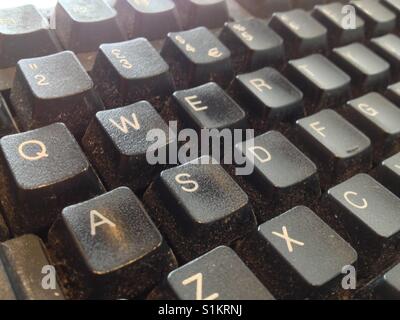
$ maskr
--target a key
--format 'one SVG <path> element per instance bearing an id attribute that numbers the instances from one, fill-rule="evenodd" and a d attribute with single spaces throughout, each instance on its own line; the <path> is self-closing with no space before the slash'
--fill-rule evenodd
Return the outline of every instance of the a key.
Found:
<path id="1" fill-rule="evenodd" d="M 325 52 L 327 48 L 327 29 L 305 11 L 301 9 L 296 9 L 286 12 L 279 12 L 274 14 L 269 23 L 269 26 L 279 34 L 285 41 L 286 54 L 292 58 L 297 58 L 309 54 L 319 52 Z"/>
<path id="2" fill-rule="evenodd" d="M 208 28 L 216 28 L 221 27 L 229 20 L 228 11 L 226 0 L 174 0 L 177 5 L 182 18 L 185 29 L 190 29 L 195 27 L 204 26 Z"/>
<path id="3" fill-rule="evenodd" d="M 236 145 L 235 151 L 242 155 L 245 159 L 247 163 L 252 165 L 248 174 L 242 177 L 237 177 L 241 183 L 245 191 L 250 197 L 259 222 L 263 222 L 299 204 L 309 204 L 318 199 L 321 193 L 316 165 L 299 150 L 286 138 L 280 133 L 276 131 L 269 131 L 249 141 Z"/>
<path id="4" fill-rule="evenodd" d="M 325 57 L 319 54 L 315 54 L 296 60 L 290 60 L 286 72 L 289 79 L 304 93 L 305 99 L 306 112 L 310 114 L 321 109 L 338 107 L 342 104 L 347 101 L 351 93 L 351 78 L 342 70 Z"/>
<path id="5" fill-rule="evenodd" d="M 283 39 L 270 28 L 266 22 L 260 19 L 252 19 L 238 22 L 230 22 L 226 23 L 224 28 L 219 37 L 222 42 L 228 47 L 232 54 L 232 61 L 236 73 L 256 70 L 267 65 L 272 66 L 279 66 L 283 61 L 285 54 Z"/>
<path id="6" fill-rule="evenodd" d="M 5 242 L 0 245 L 0 257 L 3 262 L 6 271 L 12 284 L 17 299 L 22 300 L 63 300 L 64 296 L 58 283 L 57 274 L 56 270 L 47 257 L 47 252 L 43 243 L 40 238 L 34 235 L 25 235 Z"/>
<path id="7" fill-rule="evenodd" d="M 394 154 L 400 150 L 400 143 L 399 139 L 400 135 L 400 109 L 384 97 L 378 93 L 373 92 L 353 100 L 349 101 L 344 109 L 344 113 L 351 123 L 361 130 L 365 134 L 370 138 L 373 145 L 375 159 L 380 159 Z"/>
<path id="8" fill-rule="evenodd" d="M 357 252 L 310 209 L 300 205 L 279 216 L 260 225 L 258 229 L 243 241 L 238 243 L 235 250 L 261 281 L 270 289 L 272 294 L 278 298 L 285 298 L 314 297 L 324 291 L 337 289 L 342 278 L 342 268 L 355 263 L 357 259 Z M 285 282 L 285 286 L 280 285 Z"/>
<path id="9" fill-rule="evenodd" d="M 349 3 L 354 6 L 356 10 L 358 15 L 364 20 L 366 25 L 367 37 L 375 37 L 380 36 L 386 33 L 392 32 L 396 26 L 396 15 L 379 1 L 373 0 L 353 0 Z"/>
<path id="10" fill-rule="evenodd" d="M 0 141 L 0 178 L 2 182 L 0 186 L 1 201 L 4 211 L 4 215 L 12 232 L 17 235 L 39 231 L 49 226 L 66 205 L 84 200 L 102 192 L 104 189 L 76 141 L 63 123 L 57 123 L 38 129 L 4 137 Z"/>
<path id="11" fill-rule="evenodd" d="M 93 82 L 84 69 L 74 54 L 70 50 L 52 55 L 38 58 L 21 60 L 17 66 L 17 71 L 10 98 L 17 117 L 17 121 L 21 129 L 25 131 L 51 124 L 55 122 L 63 122 L 78 139 L 83 135 L 93 115 L 99 110 L 103 109 L 103 105 L 93 90 Z"/>
<path id="12" fill-rule="evenodd" d="M 274 300 L 274 298 L 268 290 L 261 283 L 231 248 L 224 246 L 220 246 L 198 258 L 182 266 L 170 273 L 160 288 L 152 292 L 149 298 L 151 299 L 202 300 Z"/>
<path id="13" fill-rule="evenodd" d="M 1 287 L 0 294 L 0 301 L 7 300 L 16 300 L 16 298 L 11 284 L 2 262 L 0 258 L 0 289 Z"/>
<path id="14" fill-rule="evenodd" d="M 223 87 L 228 85 L 233 76 L 230 51 L 207 29 L 203 27 L 199 27 L 191 30 L 177 33 L 169 33 L 161 53 L 164 58 L 171 67 L 177 88 L 182 89 L 206 83 L 212 81 L 217 83 Z"/>
<path id="15" fill-rule="evenodd" d="M 145 38 L 140 38 L 124 42 L 101 45 L 93 68 L 92 75 L 95 84 L 95 88 L 102 98 L 107 109 L 119 107 L 142 100 L 147 100 L 158 106 L 162 106 L 162 101 L 174 91 L 174 86 L 172 77 L 169 71 L 169 67 L 156 50 Z"/>
<path id="16" fill-rule="evenodd" d="M 400 197 L 400 153 L 399 153 L 383 161 L 380 165 L 377 170 L 377 179 L 385 186 L 393 192 Z"/>
<path id="17" fill-rule="evenodd" d="M 196 129 L 200 132 L 201 129 L 216 129 L 221 130 L 226 129 L 245 129 L 247 126 L 247 119 L 246 114 L 241 107 L 216 84 L 212 82 L 194 88 L 175 92 L 172 98 L 174 106 L 179 117 L 183 122 L 183 126 Z"/>
<path id="18" fill-rule="evenodd" d="M 389 84 L 390 76 L 390 64 L 387 62 L 367 47 L 360 43 L 354 43 L 349 45 L 333 49 L 332 58 L 335 63 L 347 73 L 351 76 L 353 85 L 354 87 L 355 95 L 366 92 L 383 89 Z"/>
<path id="19" fill-rule="evenodd" d="M 237 0 L 240 4 L 255 16 L 265 18 L 271 16 L 275 12 L 286 11 L 291 9 L 291 0 Z"/>
<path id="20" fill-rule="evenodd" d="M 0 69 L 15 66 L 17 62 L 21 59 L 29 58 L 51 54 L 61 50 L 61 48 L 51 30 L 48 22 L 37 10 L 33 5 L 28 5 L 19 7 L 2 9 L 0 11 L 0 40 L 1 44 L 0 57 Z"/>
<path id="21" fill-rule="evenodd" d="M 150 187 L 146 192 L 144 198 L 145 204 L 150 208 L 149 212 L 157 225 L 166 237 L 178 259 L 182 261 L 189 261 L 220 245 L 228 245 L 245 235 L 256 227 L 256 221 L 247 195 L 222 167 L 209 157 L 205 156 L 174 168 L 163 171 L 158 179 Z"/>
<path id="22" fill-rule="evenodd" d="M 60 217 L 51 228 L 49 232 L 49 243 L 52 256 L 65 270 L 65 275 L 75 286 L 76 292 L 71 293 L 72 298 L 101 298 L 105 299 L 126 298 L 134 298 L 155 286 L 162 279 L 177 266 L 175 258 L 165 241 L 149 217 L 142 204 L 129 188 L 122 187 L 87 201 L 65 208 Z"/>
<path id="23" fill-rule="evenodd" d="M 162 145 L 157 147 L 158 152 L 166 152 L 169 144 L 174 142 L 175 137 L 169 134 L 167 125 L 153 107 L 147 101 L 142 101 L 131 105 L 120 108 L 99 112 L 92 121 L 82 141 L 83 147 L 86 153 L 100 175 L 107 188 L 110 189 L 121 186 L 128 186 L 135 191 L 145 189 L 155 175 L 159 173 L 160 167 L 153 163 L 149 163 L 147 153 L 155 142 L 146 138 L 146 137 L 151 130 L 162 130 L 166 137 L 166 142 Z"/>
<path id="24" fill-rule="evenodd" d="M 357 250 L 363 263 L 369 262 L 370 264 L 384 254 L 400 233 L 400 217 L 399 213 L 400 203 L 400 199 L 370 176 L 366 174 L 359 174 L 346 181 L 330 189 L 324 197 L 323 202 L 327 219 L 331 224 L 340 230 L 341 226 L 345 230 L 344 235 L 347 239 Z"/>
<path id="25" fill-rule="evenodd" d="M 242 74 L 237 76 L 232 90 L 232 94 L 242 107 L 246 107 L 249 112 L 252 116 L 252 127 L 257 130 L 265 132 L 265 128 L 273 128 L 278 126 L 284 122 L 291 122 L 303 116 L 304 116 L 303 93 L 275 69 L 267 67 L 251 73 Z"/>
<path id="26" fill-rule="evenodd" d="M 321 185 L 323 189 L 332 184 L 340 182 L 350 177 L 356 173 L 369 170 L 371 166 L 372 156 L 370 139 L 360 131 L 333 110 L 323 110 L 311 116 L 298 120 L 296 134 L 295 138 L 298 144 L 316 164 L 319 170 Z"/>
<path id="27" fill-rule="evenodd" d="M 360 41 L 360 42 L 364 41 L 365 35 L 365 22 L 358 16 L 355 17 L 355 25 L 350 27 L 349 23 L 344 18 L 350 13 L 346 10 L 344 10 L 344 3 L 334 2 L 329 4 L 317 5 L 312 12 L 312 16 L 327 28 L 328 32 L 328 40 L 331 47 L 343 46 L 355 42 Z"/>
<path id="28" fill-rule="evenodd" d="M 13 134 L 11 133 L 16 133 L 17 131 L 16 125 L 13 119 L 9 109 L 4 99 L 0 93 L 0 138 L 6 135 Z"/>
<path id="29" fill-rule="evenodd" d="M 389 86 L 388 87 L 386 92 L 386 96 L 393 102 L 398 106 L 400 106 L 400 82 L 398 82 Z"/>
<path id="30" fill-rule="evenodd" d="M 390 63 L 391 68 L 393 77 L 397 78 L 400 71 L 400 38 L 393 34 L 388 34 L 381 37 L 371 39 L 370 43 L 373 50 L 386 60 L 386 61 Z"/>
<path id="31" fill-rule="evenodd" d="M 144 37 L 150 40 L 162 39 L 165 38 L 168 32 L 173 32 L 178 31 L 181 29 L 175 4 L 172 0 L 117 0 L 115 6 L 115 8 L 119 14 L 119 18 L 127 34 L 129 39 L 140 37 Z"/>
<path id="32" fill-rule="evenodd" d="M 7 240 L 9 237 L 10 236 L 9 231 L 2 214 L 1 210 L 0 209 L 0 242 Z"/>
<path id="33" fill-rule="evenodd" d="M 97 51 L 100 44 L 113 42 L 117 42 L 125 40 L 125 36 L 117 23 L 117 12 L 103 0 L 59 0 L 55 10 L 56 32 L 64 48 L 76 52 L 88 52 Z"/>
<path id="34" fill-rule="evenodd" d="M 389 270 L 378 280 L 374 289 L 375 294 L 378 299 L 399 300 L 400 298 L 400 263 L 399 263 Z"/>

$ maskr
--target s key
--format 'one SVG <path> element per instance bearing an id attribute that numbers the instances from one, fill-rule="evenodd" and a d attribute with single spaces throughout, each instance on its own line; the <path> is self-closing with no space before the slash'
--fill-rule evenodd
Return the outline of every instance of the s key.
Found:
<path id="1" fill-rule="evenodd" d="M 311 116 L 298 120 L 297 125 L 296 139 L 298 144 L 305 152 L 316 164 L 319 169 L 322 188 L 325 188 L 331 184 L 342 181 L 358 172 L 367 171 L 371 168 L 372 161 L 371 146 L 371 142 L 369 138 L 334 111 L 326 109 Z"/>
<path id="2" fill-rule="evenodd" d="M 104 189 L 76 141 L 63 123 L 57 123 L 46 127 L 18 134 L 3 137 L 0 141 L 0 178 L 2 182 L 0 185 L 1 203 L 4 209 L 4 215 L 13 233 L 17 235 L 29 232 L 35 232 L 49 227 L 59 213 L 66 205 L 84 200 L 102 192 Z"/>
<path id="3" fill-rule="evenodd" d="M 65 51 L 53 55 L 19 61 L 13 88 L 12 87 L 10 98 L 17 117 L 17 121 L 23 131 L 30 130 L 57 122 L 63 122 L 76 137 L 80 139 L 97 110 L 104 108 L 101 101 L 97 97 L 93 89 L 94 85 L 91 79 L 73 53 L 69 51 Z"/>

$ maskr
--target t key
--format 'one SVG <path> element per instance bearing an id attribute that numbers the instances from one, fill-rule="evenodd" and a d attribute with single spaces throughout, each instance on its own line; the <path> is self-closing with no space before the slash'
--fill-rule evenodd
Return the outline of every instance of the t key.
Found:
<path id="1" fill-rule="evenodd" d="M 202 27 L 178 33 L 169 33 L 161 53 L 171 67 L 174 75 L 175 83 L 178 89 L 182 89 L 202 84 L 213 81 L 224 87 L 228 85 L 233 76 L 230 51 L 207 29 Z"/>
<path id="2" fill-rule="evenodd" d="M 146 192 L 144 199 L 147 206 L 151 208 L 150 213 L 170 244 L 174 252 L 181 261 L 188 261 L 193 259 L 219 245 L 228 245 L 245 235 L 256 227 L 256 221 L 247 196 L 239 186 L 221 166 L 208 156 L 204 156 L 193 161 L 174 168 L 163 171 L 160 176 Z"/>
<path id="3" fill-rule="evenodd" d="M 18 123 L 23 130 L 29 130 L 44 126 L 59 121 L 65 123 L 72 133 L 79 139 L 84 133 L 92 117 L 98 109 L 103 109 L 101 101 L 96 96 L 93 89 L 93 82 L 84 69 L 74 54 L 68 50 L 54 55 L 31 59 L 22 60 L 18 63 L 15 81 L 12 89 L 10 98 L 16 114 Z"/>
<path id="4" fill-rule="evenodd" d="M 66 270 L 65 277 L 72 282 L 77 290 L 71 293 L 72 298 L 100 298 L 105 299 L 126 298 L 133 298 L 152 288 L 177 266 L 175 257 L 147 214 L 143 206 L 130 189 L 123 187 L 114 190 L 85 202 L 65 208 L 59 218 L 49 231 L 49 243 L 52 256 Z"/>
<path id="5" fill-rule="evenodd" d="M 340 281 L 342 277 L 342 268 L 355 263 L 357 259 L 357 252 L 310 209 L 300 205 L 279 216 L 260 225 L 257 231 L 253 232 L 247 239 L 238 243 L 235 249 L 260 280 L 267 286 L 276 297 L 283 298 L 315 297 L 323 291 L 337 289 L 340 285 Z M 280 285 L 285 282 L 285 286 Z"/>
<path id="6" fill-rule="evenodd" d="M 2 181 L 0 188 L 1 200 L 5 217 L 13 233 L 20 234 L 39 231 L 44 228 L 49 227 L 59 213 L 66 205 L 84 200 L 102 192 L 104 189 L 76 141 L 64 125 L 60 123 L 52 125 L 31 131 L 4 137 L 0 140 L 0 174 Z"/>
<path id="7" fill-rule="evenodd" d="M 169 72 L 169 67 L 156 50 L 146 39 L 141 38 L 120 43 L 106 44 L 101 45 L 93 68 L 92 75 L 95 84 L 95 88 L 99 93 L 107 108 L 114 108 L 119 107 L 142 100 L 147 100 L 158 105 L 175 90 L 172 78 Z"/>
<path id="8" fill-rule="evenodd" d="M 26 6 L 3 9 L 0 10 L 0 41 L 1 45 L 0 56 L 0 69 L 14 66 L 21 59 L 29 58 L 51 54 L 61 50 L 61 48 L 51 30 L 48 22 L 37 10 L 32 4 Z"/>
<path id="9" fill-rule="evenodd" d="M 107 2 L 103 0 L 59 0 L 55 10 L 56 32 L 65 49 L 76 52 L 86 52 L 97 51 L 99 45 L 105 43 L 123 41 L 125 38 L 117 23 L 117 14 L 115 10 L 111 8 Z"/>
<path id="10" fill-rule="evenodd" d="M 109 189 L 124 185 L 130 187 L 134 190 L 143 190 L 150 182 L 155 175 L 159 173 L 160 167 L 154 163 L 150 163 L 147 157 L 147 153 L 153 145 L 153 141 L 147 139 L 147 134 L 152 130 L 161 130 L 165 135 L 167 139 L 165 143 L 153 150 L 155 154 L 157 149 L 160 153 L 167 151 L 168 145 L 174 141 L 175 137 L 169 134 L 167 125 L 153 107 L 147 101 L 142 101 L 135 104 L 120 108 L 98 112 L 89 127 L 82 141 L 83 146 L 88 156 L 101 176 L 106 185 Z"/>
<path id="11" fill-rule="evenodd" d="M 377 179 L 388 188 L 398 196 L 400 197 L 400 153 L 399 153 L 383 161 L 377 170 Z"/>
<path id="12" fill-rule="evenodd" d="M 197 300 L 273 300 L 274 298 L 249 269 L 240 259 L 234 251 L 228 247 L 224 246 L 220 246 L 198 258 L 180 267 L 169 274 L 168 277 L 160 289 L 161 294 L 157 294 L 157 289 L 150 296 L 150 298 L 162 299 Z"/>
<path id="13" fill-rule="evenodd" d="M 330 110 L 324 110 L 311 116 L 301 119 L 297 121 L 297 131 L 296 138 L 298 143 L 303 149 L 317 165 L 319 170 L 322 188 L 344 180 L 358 172 L 370 170 L 372 158 L 370 139 L 334 111 Z"/>

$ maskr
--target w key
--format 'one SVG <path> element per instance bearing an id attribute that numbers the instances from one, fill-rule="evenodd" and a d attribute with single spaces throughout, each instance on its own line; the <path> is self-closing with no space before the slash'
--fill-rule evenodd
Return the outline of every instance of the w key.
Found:
<path id="1" fill-rule="evenodd" d="M 22 130 L 30 130 L 57 122 L 62 122 L 66 124 L 69 129 L 78 139 L 82 136 L 92 117 L 98 109 L 103 109 L 102 103 L 97 97 L 93 89 L 93 82 L 73 53 L 69 51 L 65 51 L 58 54 L 37 58 L 22 60 L 18 63 L 15 81 L 12 89 L 10 98 L 15 112 L 17 116 L 17 121 Z"/>
<path id="2" fill-rule="evenodd" d="M 63 207 L 71 203 L 78 202 L 102 192 L 104 189 L 76 141 L 64 125 L 60 123 L 52 125 L 31 131 L 4 137 L 0 140 L 0 177 L 2 181 L 0 186 L 1 202 L 4 209 L 4 215 L 13 233 L 17 235 L 32 232 L 40 231 L 50 226 Z"/>

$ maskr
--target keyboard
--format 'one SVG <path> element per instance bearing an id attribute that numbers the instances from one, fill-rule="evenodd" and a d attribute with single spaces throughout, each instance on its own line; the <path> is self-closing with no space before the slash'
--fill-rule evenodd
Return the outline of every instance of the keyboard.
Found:
<path id="1" fill-rule="evenodd" d="M 59 0 L 13 7 L 8 4 L 0 9 L 0 300 L 134 299 L 141 300 L 299 300 L 400 299 L 400 0 L 111 0 Z M 210 144 L 217 135 L 219 145 Z"/>

